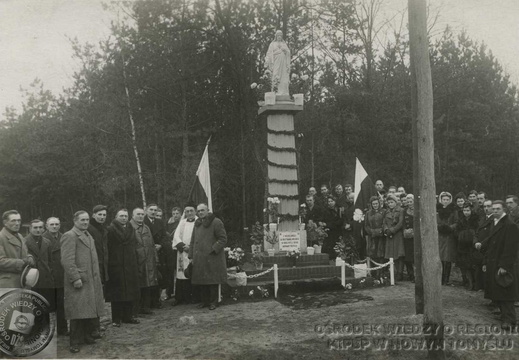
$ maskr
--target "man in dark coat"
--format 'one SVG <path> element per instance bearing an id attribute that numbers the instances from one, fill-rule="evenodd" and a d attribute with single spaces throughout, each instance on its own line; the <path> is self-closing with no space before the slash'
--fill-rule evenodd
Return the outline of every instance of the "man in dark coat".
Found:
<path id="1" fill-rule="evenodd" d="M 316 224 L 321 221 L 322 221 L 323 215 L 323 208 L 322 208 L 315 204 L 315 200 L 314 196 L 310 195 L 306 195 L 306 212 L 304 218 L 304 223 L 308 224 L 311 219 Z"/>
<path id="2" fill-rule="evenodd" d="M 128 210 L 122 209 L 117 212 L 115 219 L 108 228 L 108 269 L 109 279 L 106 285 L 106 300 L 111 302 L 112 306 L 112 322 L 114 327 L 120 327 L 122 323 L 137 324 L 140 322 L 133 317 L 133 307 L 135 302 L 139 300 L 140 295 L 139 276 L 138 266 L 136 252 L 137 242 L 134 228 L 128 222 Z"/>
<path id="3" fill-rule="evenodd" d="M 66 318 L 70 320 L 70 352 L 75 353 L 80 352 L 79 345 L 83 342 L 94 345 L 95 339 L 90 335 L 95 331 L 96 320 L 104 314 L 104 307 L 102 285 L 100 280 L 99 267 L 94 241 L 88 232 L 89 216 L 86 211 L 79 211 L 74 214 L 74 227 L 63 235 L 61 239 L 61 260 L 65 273 L 64 283 L 65 311 Z"/>
<path id="4" fill-rule="evenodd" d="M 103 286 L 103 291 L 108 278 L 108 259 L 107 230 L 105 224 L 107 216 L 107 206 L 103 205 L 96 205 L 93 209 L 88 231 L 94 240 L 99 264 L 99 272 L 101 276 L 101 282 Z M 92 334 L 94 338 L 100 338 L 102 329 L 100 323 L 100 319 L 97 318 L 96 331 Z"/>
<path id="5" fill-rule="evenodd" d="M 10 210 L 3 213 L 2 218 L 4 227 L 0 232 L 0 289 L 21 288 L 21 276 L 22 272 L 26 266 L 35 266 L 34 258 L 28 252 L 24 239 L 19 233 L 21 222 L 21 215 L 15 210 Z"/>
<path id="6" fill-rule="evenodd" d="M 483 243 L 487 242 L 493 223 L 492 200 L 485 200 L 481 206 L 485 213 L 484 218 L 480 219 L 479 225 L 476 234 L 474 248 L 474 258 L 476 267 L 475 271 L 475 275 L 476 287 L 480 289 L 485 289 L 484 278 L 484 274 L 482 270 L 483 260 L 484 254 L 481 248 Z"/>
<path id="7" fill-rule="evenodd" d="M 58 335 L 68 335 L 68 327 L 64 311 L 64 270 L 61 261 L 61 238 L 63 234 L 60 231 L 60 220 L 55 217 L 49 217 L 46 222 L 46 230 L 42 236 L 50 241 L 51 245 L 51 265 L 54 282 L 54 286 L 56 303 L 57 331 Z"/>
<path id="8" fill-rule="evenodd" d="M 152 302 L 151 304 L 152 308 L 161 308 L 162 306 L 160 299 L 160 288 L 166 288 L 172 285 L 174 268 L 170 270 L 170 266 L 167 262 L 168 255 L 165 249 L 167 241 L 167 235 L 165 226 L 162 220 L 155 219 L 158 208 L 157 204 L 151 203 L 146 208 L 146 215 L 143 222 L 150 228 L 158 255 L 159 286 L 152 291 Z"/>
<path id="9" fill-rule="evenodd" d="M 144 224 L 145 211 L 141 208 L 135 208 L 132 213 L 132 219 L 130 222 L 135 231 L 137 242 L 136 252 L 140 278 L 140 302 L 138 310 L 141 314 L 154 314 L 150 309 L 151 305 L 151 297 L 152 289 L 158 287 L 157 275 L 156 252 L 151 232 L 148 226 Z"/>
<path id="10" fill-rule="evenodd" d="M 508 195 L 505 200 L 508 212 L 510 219 L 515 225 L 519 227 L 519 198 L 515 195 Z M 517 257 L 518 260 L 515 265 L 514 276 L 519 279 L 519 247 Z M 519 281 L 516 281 L 515 286 L 516 284 L 516 294 L 519 299 Z M 516 301 L 514 305 L 519 308 L 519 302 Z"/>
<path id="11" fill-rule="evenodd" d="M 36 267 L 39 272 L 39 276 L 37 284 L 32 288 L 49 302 L 51 311 L 55 311 L 54 280 L 51 267 L 51 245 L 50 241 L 42 236 L 44 229 L 44 224 L 42 220 L 37 219 L 31 221 L 29 230 L 30 234 L 25 237 L 25 241 L 29 252 L 33 257 L 36 263 Z"/>
<path id="12" fill-rule="evenodd" d="M 519 238 L 519 231 L 516 225 L 511 222 L 508 215 L 504 211 L 505 203 L 499 200 L 493 202 L 492 206 L 494 215 L 494 220 L 488 240 L 482 247 L 484 254 L 484 270 L 486 273 L 486 279 L 485 297 L 492 300 L 497 303 L 501 311 L 502 328 L 508 328 L 515 325 L 516 321 L 516 317 L 514 305 L 516 299 L 515 282 L 518 280 L 512 276 L 509 283 L 504 281 L 514 273 L 514 266 L 517 260 L 517 253 Z"/>
<path id="13" fill-rule="evenodd" d="M 227 241 L 227 235 L 222 221 L 215 217 L 214 213 L 209 213 L 207 204 L 202 203 L 197 206 L 197 212 L 198 218 L 195 223 L 192 242 L 189 248 L 189 257 L 192 261 L 193 266 L 192 281 L 192 285 L 199 285 L 201 300 L 203 301 L 196 307 L 201 308 L 208 306 L 210 310 L 215 310 L 218 303 L 218 285 L 226 283 L 227 277 L 226 262 L 224 248 Z"/>

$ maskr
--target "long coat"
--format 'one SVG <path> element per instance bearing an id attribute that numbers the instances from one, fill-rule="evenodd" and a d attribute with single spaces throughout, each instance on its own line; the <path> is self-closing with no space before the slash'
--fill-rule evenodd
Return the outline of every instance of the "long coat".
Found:
<path id="1" fill-rule="evenodd" d="M 485 279 L 485 298 L 497 301 L 513 301 L 517 300 L 516 289 L 516 283 L 518 280 L 515 276 L 512 284 L 505 288 L 497 284 L 495 277 L 499 268 L 503 268 L 508 272 L 514 274 L 514 268 L 517 261 L 517 251 L 519 239 L 519 230 L 516 225 L 511 222 L 508 215 L 505 215 L 496 225 L 492 225 L 491 232 L 487 242 L 483 243 L 483 251 L 485 254 L 483 262 L 486 266 Z"/>
<path id="2" fill-rule="evenodd" d="M 91 218 L 89 228 L 88 226 L 88 231 L 94 239 L 100 268 L 101 280 L 104 285 L 108 279 L 108 244 L 107 235 L 108 231 L 104 225 L 99 223 L 93 218 Z"/>
<path id="3" fill-rule="evenodd" d="M 191 245 L 189 249 L 189 258 L 192 259 L 193 268 L 192 279 L 192 284 L 201 285 L 222 284 L 227 282 L 227 271 L 225 253 L 223 250 L 227 241 L 227 237 L 223 222 L 210 213 L 203 219 L 197 219 L 193 231 Z"/>
<path id="4" fill-rule="evenodd" d="M 28 251 L 24 239 L 18 234 L 14 235 L 4 228 L 0 232 L 0 288 L 21 288 L 20 280 L 24 265 L 24 259 L 28 257 Z"/>
<path id="5" fill-rule="evenodd" d="M 148 216 L 145 216 L 144 223 L 150 228 L 153 238 L 155 244 L 162 245 L 158 252 L 158 260 L 159 286 L 162 288 L 166 288 L 172 286 L 174 280 L 173 276 L 176 264 L 176 258 L 172 248 L 172 238 L 168 237 L 167 231 L 163 221 L 158 219 L 151 220 Z"/>
<path id="6" fill-rule="evenodd" d="M 339 210 L 336 206 L 332 209 L 328 207 L 323 212 L 323 222 L 326 223 L 325 229 L 327 229 L 328 235 L 324 240 L 322 251 L 323 253 L 327 253 L 329 255 L 329 259 L 332 260 L 336 259 L 337 255 L 334 249 L 342 234 L 342 230 L 343 220 Z"/>
<path id="7" fill-rule="evenodd" d="M 64 285 L 65 317 L 68 319 L 81 319 L 96 318 L 104 315 L 104 306 L 102 285 L 100 280 L 99 267 L 94 241 L 90 234 L 73 227 L 70 231 L 66 232 L 61 238 L 61 261 L 65 272 Z M 83 284 L 79 289 L 74 288 L 73 283 L 80 278 Z"/>
<path id="8" fill-rule="evenodd" d="M 385 258 L 393 258 L 396 260 L 400 258 L 405 256 L 404 242 L 403 237 L 403 221 L 404 217 L 403 214 L 404 210 L 400 208 L 396 208 L 392 209 L 387 209 L 383 221 L 383 231 L 386 236 L 386 243 Z"/>
<path id="9" fill-rule="evenodd" d="M 365 222 L 365 230 L 368 235 L 368 256 L 375 258 L 383 258 L 385 255 L 385 238 L 382 227 L 383 225 L 383 219 L 385 215 L 386 210 L 382 209 L 374 210 L 376 209 L 371 209 L 366 213 Z"/>
<path id="10" fill-rule="evenodd" d="M 50 241 L 51 245 L 50 249 L 51 253 L 51 260 L 50 260 L 54 282 L 54 288 L 64 288 L 64 271 L 63 267 L 61 263 L 61 245 L 60 241 L 63 234 L 58 232 L 55 238 L 50 232 L 46 231 L 42 236 Z"/>
<path id="11" fill-rule="evenodd" d="M 155 246 L 151 232 L 148 226 L 144 224 L 139 225 L 133 219 L 130 222 L 135 231 L 137 242 L 136 251 L 140 277 L 140 288 L 155 286 L 158 284 L 157 277 L 157 272 L 156 253 Z"/>
<path id="12" fill-rule="evenodd" d="M 462 269 L 472 269 L 475 264 L 473 260 L 473 256 L 472 251 L 476 237 L 476 233 L 478 226 L 478 214 L 473 213 L 467 218 L 463 216 L 459 218 L 456 226 L 457 238 L 457 256 L 456 265 Z"/>
<path id="13" fill-rule="evenodd" d="M 129 223 L 124 227 L 115 220 L 108 228 L 108 271 L 109 279 L 106 286 L 106 300 L 110 302 L 129 301 L 134 301 L 139 299 L 140 293 L 139 271 L 136 252 L 137 242 L 134 228 Z"/>
<path id="14" fill-rule="evenodd" d="M 451 204 L 444 208 L 441 204 L 438 204 L 437 209 L 437 223 L 439 240 L 438 238 L 440 260 L 446 262 L 452 262 L 456 261 L 457 249 L 457 241 L 454 232 L 453 226 L 454 217 L 456 212 L 453 205 Z"/>
<path id="15" fill-rule="evenodd" d="M 39 272 L 39 276 L 38 281 L 34 287 L 34 288 L 41 289 L 54 288 L 54 279 L 51 264 L 52 259 L 51 244 L 47 238 L 41 237 L 41 247 L 39 247 L 36 240 L 31 233 L 25 239 L 26 244 L 28 251 L 33 257 L 35 261 L 36 267 Z"/>

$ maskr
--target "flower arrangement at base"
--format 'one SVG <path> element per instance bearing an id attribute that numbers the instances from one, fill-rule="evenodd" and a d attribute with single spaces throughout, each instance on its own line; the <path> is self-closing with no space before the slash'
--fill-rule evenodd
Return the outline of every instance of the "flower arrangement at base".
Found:
<path id="1" fill-rule="evenodd" d="M 264 240 L 265 235 L 265 231 L 264 226 L 260 225 L 259 221 L 257 221 L 251 228 L 250 236 L 250 240 L 252 241 L 254 245 L 262 245 Z"/>
<path id="2" fill-rule="evenodd" d="M 324 242 L 324 241 L 328 236 L 327 229 L 325 229 L 324 224 L 325 223 L 319 222 L 316 224 L 313 220 L 309 220 L 307 226 L 306 224 L 307 235 L 307 239 L 309 244 L 322 246 Z"/>
<path id="3" fill-rule="evenodd" d="M 232 249 L 228 247 L 224 248 L 224 250 L 226 253 L 226 258 L 227 268 L 236 267 L 240 267 L 243 263 L 243 259 L 245 255 L 245 251 L 238 247 L 234 249 Z"/>
<path id="4" fill-rule="evenodd" d="M 279 209 L 280 199 L 277 197 L 268 197 L 267 199 L 268 205 L 268 209 L 267 207 L 266 212 L 269 216 L 269 223 L 271 222 L 278 223 L 279 221 Z"/>
<path id="5" fill-rule="evenodd" d="M 253 254 L 252 253 L 251 261 L 255 266 L 257 269 L 261 267 L 262 267 L 263 263 L 265 259 L 265 255 L 261 252 L 257 252 Z"/>
<path id="6" fill-rule="evenodd" d="M 334 249 L 338 256 L 345 261 L 355 263 L 359 258 L 359 256 L 354 238 L 351 236 L 346 236 L 345 238 L 341 236 L 335 246 Z"/>

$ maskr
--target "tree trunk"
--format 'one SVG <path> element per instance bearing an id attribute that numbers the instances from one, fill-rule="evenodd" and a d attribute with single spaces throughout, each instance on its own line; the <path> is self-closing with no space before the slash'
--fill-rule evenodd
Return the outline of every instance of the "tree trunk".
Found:
<path id="1" fill-rule="evenodd" d="M 417 163 L 418 187 L 415 191 L 419 200 L 415 212 L 419 217 L 420 224 L 419 235 L 421 239 L 422 259 L 422 271 L 424 290 L 424 316 L 423 325 L 428 329 L 435 329 L 429 333 L 433 335 L 426 335 L 430 358 L 439 359 L 445 359 L 443 348 L 443 320 L 441 284 L 441 269 L 439 255 L 436 209 L 434 166 L 433 117 L 433 97 L 426 22 L 426 0 L 409 0 L 410 56 L 412 60 L 411 72 L 413 72 L 417 91 L 416 104 L 416 121 Z"/>
<path id="2" fill-rule="evenodd" d="M 136 161 L 137 168 L 140 187 L 143 205 L 145 208 L 146 204 L 146 201 L 144 184 L 141 165 L 137 145 L 135 125 L 134 123 L 133 114 L 131 107 L 131 101 L 128 83 L 127 78 L 125 64 L 124 51 L 125 50 L 121 49 L 122 61 L 122 68 L 123 76 L 126 98 L 126 104 L 129 118 L 131 126 L 131 136 L 132 144 Z"/>

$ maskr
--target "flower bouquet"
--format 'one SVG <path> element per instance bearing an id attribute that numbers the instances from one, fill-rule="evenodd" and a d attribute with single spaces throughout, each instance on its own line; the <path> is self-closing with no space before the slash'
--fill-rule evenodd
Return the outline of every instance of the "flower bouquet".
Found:
<path id="1" fill-rule="evenodd" d="M 289 261 L 289 263 L 293 266 L 291 267 L 296 267 L 297 260 L 300 256 L 301 254 L 299 249 L 297 249 L 293 250 L 287 251 L 286 255 Z"/>

